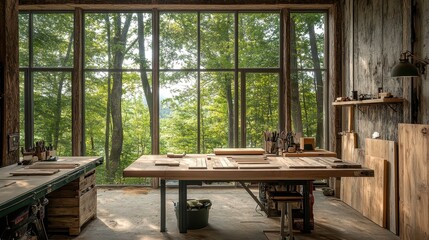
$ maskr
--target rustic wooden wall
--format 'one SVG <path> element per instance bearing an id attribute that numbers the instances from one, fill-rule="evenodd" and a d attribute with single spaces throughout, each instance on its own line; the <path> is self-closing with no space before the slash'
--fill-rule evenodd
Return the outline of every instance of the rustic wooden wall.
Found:
<path id="1" fill-rule="evenodd" d="M 0 101 L 1 137 L 1 152 L 0 167 L 18 162 L 19 151 L 8 151 L 8 137 L 10 133 L 19 133 L 19 91 L 18 68 L 18 0 L 4 0 L 0 2 L 0 64 L 3 70 L 0 72 L 2 81 L 0 83 L 1 84 Z"/>
<path id="2" fill-rule="evenodd" d="M 376 94 L 380 86 L 385 91 L 390 91 L 394 96 L 403 97 L 402 79 L 391 79 L 390 72 L 395 63 L 397 63 L 402 49 L 402 0 L 379 0 L 367 1 L 345 0 L 344 15 L 345 15 L 344 30 L 345 67 L 343 96 L 350 96 L 352 90 L 358 91 L 358 94 Z M 354 122 L 355 130 L 358 134 L 359 138 L 358 146 L 364 146 L 364 139 L 371 137 L 372 133 L 376 131 L 380 133 L 382 139 L 397 141 L 398 131 L 398 123 L 404 122 L 403 108 L 402 104 L 392 105 L 393 109 L 387 105 L 366 106 L 362 106 L 355 108 L 354 117 Z M 343 130 L 346 127 L 343 122 Z"/>
<path id="3" fill-rule="evenodd" d="M 416 0 L 416 11 L 415 18 L 416 28 L 415 26 L 416 37 L 414 47 L 415 52 L 421 57 L 429 59 L 429 13 L 429 1 L 425 0 Z M 416 81 L 419 88 L 418 92 L 419 96 L 419 113 L 417 119 L 418 123 L 427 124 L 429 123 L 429 65 L 427 65 L 425 74 L 419 79 L 413 79 Z"/>

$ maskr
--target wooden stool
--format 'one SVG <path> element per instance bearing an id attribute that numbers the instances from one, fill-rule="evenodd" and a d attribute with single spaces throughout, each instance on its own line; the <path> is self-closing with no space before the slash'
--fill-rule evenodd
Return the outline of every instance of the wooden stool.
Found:
<path id="1" fill-rule="evenodd" d="M 303 200 L 303 196 L 299 193 L 298 192 L 282 191 L 279 191 L 275 192 L 270 192 L 269 195 L 272 201 L 278 203 L 281 209 L 280 224 L 280 239 L 282 240 L 286 239 L 287 234 L 289 236 L 288 240 L 292 240 L 294 239 L 293 234 L 293 230 L 292 207 L 292 203 L 296 202 L 300 202 Z M 285 232 L 285 217 L 286 207 L 287 209 L 288 232 Z"/>

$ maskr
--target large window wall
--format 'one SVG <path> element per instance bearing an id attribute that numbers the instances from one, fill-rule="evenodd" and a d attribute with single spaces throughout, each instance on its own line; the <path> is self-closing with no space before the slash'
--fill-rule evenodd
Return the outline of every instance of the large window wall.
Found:
<path id="1" fill-rule="evenodd" d="M 104 155 L 104 165 L 98 172 L 98 183 L 126 183 L 121 176 L 123 169 L 143 154 L 175 152 L 180 153 L 210 153 L 215 147 L 263 147 L 263 130 L 284 130 L 287 113 L 285 97 L 286 76 L 290 74 L 292 94 L 291 114 L 294 131 L 302 131 L 305 136 L 323 136 L 325 123 L 323 105 L 326 101 L 325 24 L 327 16 L 325 12 L 296 12 L 286 15 L 280 10 L 258 11 L 160 11 L 84 12 L 80 15 L 83 28 L 77 31 L 73 27 L 74 15 L 70 13 L 32 12 L 20 14 L 21 114 L 21 133 L 22 145 L 30 145 L 35 141 L 42 139 L 58 148 L 61 155 L 71 155 L 72 99 L 72 85 L 80 81 L 82 85 L 82 155 Z M 73 55 L 74 32 L 82 34 L 82 54 Z M 290 32 L 295 34 L 290 43 L 285 42 L 286 27 L 283 19 L 289 16 L 291 20 Z M 291 57 L 287 58 L 283 55 L 286 44 L 291 44 Z M 82 68 L 73 65 L 73 56 L 82 58 Z M 150 183 L 143 179 L 127 179 L 127 183 Z M 73 79 L 72 71 L 81 72 L 81 79 Z M 290 72 L 284 68 L 286 61 L 291 61 Z M 313 43 L 317 46 L 317 54 L 306 56 L 314 52 Z M 318 146 L 323 146 L 323 141 L 318 142 Z M 319 100 L 319 89 L 323 94 Z"/>

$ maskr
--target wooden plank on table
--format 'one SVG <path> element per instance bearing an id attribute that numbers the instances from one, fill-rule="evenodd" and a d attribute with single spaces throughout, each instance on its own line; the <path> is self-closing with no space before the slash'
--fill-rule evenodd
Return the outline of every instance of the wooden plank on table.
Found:
<path id="1" fill-rule="evenodd" d="M 429 125 L 419 124 L 399 124 L 398 138 L 399 148 L 399 178 L 400 210 L 399 214 L 400 218 L 399 231 L 401 239 L 428 239 L 429 233 L 429 152 L 428 148 L 429 144 Z"/>
<path id="2" fill-rule="evenodd" d="M 337 163 L 341 163 L 344 161 L 341 159 L 339 159 L 335 157 L 323 157 L 323 161 L 324 160 L 328 162 Z"/>
<path id="3" fill-rule="evenodd" d="M 386 189 L 387 193 L 386 220 L 386 228 L 395 234 L 399 234 L 399 205 L 398 166 L 398 149 L 397 142 L 378 139 L 373 139 L 367 138 L 365 141 L 365 155 L 370 156 L 382 158 L 387 160 L 387 184 Z"/>
<path id="4" fill-rule="evenodd" d="M 13 185 L 17 182 L 16 181 L 10 180 L 0 180 L 0 189 L 3 188 Z"/>
<path id="5" fill-rule="evenodd" d="M 221 158 L 214 158 L 212 159 L 213 163 L 213 169 L 237 169 L 238 167 L 237 165 L 231 162 L 228 158 L 224 157 L 219 157 Z"/>
<path id="6" fill-rule="evenodd" d="M 303 158 L 298 158 L 302 161 L 313 167 L 311 168 L 327 168 L 327 165 L 324 164 L 318 161 L 312 157 L 301 157 Z"/>
<path id="7" fill-rule="evenodd" d="M 179 166 L 180 164 L 181 163 L 177 160 L 156 160 L 155 162 L 155 166 Z"/>
<path id="8" fill-rule="evenodd" d="M 294 158 L 282 157 L 284 158 L 279 158 L 281 162 L 287 166 L 289 168 L 296 168 L 294 169 L 303 168 L 326 168 L 327 166 L 309 158 L 303 157 L 305 158 Z"/>
<path id="9" fill-rule="evenodd" d="M 254 155 L 252 156 L 248 155 L 250 156 L 236 156 L 230 157 L 230 159 L 239 164 L 264 164 L 268 163 L 268 162 L 265 156 Z"/>
<path id="10" fill-rule="evenodd" d="M 182 159 L 188 164 L 188 168 L 191 169 L 207 169 L 207 165 L 206 158 L 184 158 L 186 159 Z"/>
<path id="11" fill-rule="evenodd" d="M 261 148 L 216 148 L 215 147 L 214 152 L 216 155 L 261 155 L 265 153 L 265 150 Z"/>
<path id="12" fill-rule="evenodd" d="M 239 169 L 277 169 L 281 167 L 280 165 L 274 164 L 240 164 L 239 167 Z"/>
<path id="13" fill-rule="evenodd" d="M 59 169 L 29 169 L 24 168 L 9 173 L 14 176 L 21 176 L 46 175 L 52 175 L 60 171 Z"/>
<path id="14" fill-rule="evenodd" d="M 362 178 L 361 198 L 362 210 L 363 215 L 371 220 L 375 223 L 384 228 L 386 227 L 387 211 L 386 212 L 387 202 L 387 187 L 386 189 L 387 181 L 387 162 L 385 159 L 366 155 L 364 163 L 365 167 L 369 168 L 374 170 L 374 177 L 370 177 Z"/>
<path id="15" fill-rule="evenodd" d="M 337 157 L 337 154 L 334 152 L 329 151 L 322 149 L 316 149 L 314 150 L 310 150 L 299 152 L 292 153 L 284 152 L 283 151 L 282 156 L 287 157 L 335 157 L 333 158 Z"/>
<path id="16" fill-rule="evenodd" d="M 79 166 L 79 164 L 75 163 L 49 163 L 41 162 L 37 162 L 33 164 L 26 167 L 26 168 L 31 169 L 71 169 L 75 168 Z"/>

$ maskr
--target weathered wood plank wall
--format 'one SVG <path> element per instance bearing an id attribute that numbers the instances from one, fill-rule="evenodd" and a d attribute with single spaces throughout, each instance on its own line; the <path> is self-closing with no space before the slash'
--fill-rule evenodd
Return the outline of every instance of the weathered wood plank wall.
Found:
<path id="1" fill-rule="evenodd" d="M 345 60 L 346 63 L 343 96 L 350 96 L 352 90 L 358 91 L 358 94 L 377 94 L 378 88 L 382 88 L 386 91 L 390 92 L 395 96 L 402 97 L 402 84 L 401 80 L 390 78 L 390 72 L 394 64 L 398 62 L 401 50 L 402 42 L 402 0 L 382 0 L 366 1 L 346 0 L 344 11 L 346 21 L 344 22 Z M 386 105 L 366 106 L 355 108 L 355 120 L 354 125 L 359 137 L 358 146 L 364 147 L 364 138 L 370 138 L 373 132 L 380 132 L 382 139 L 397 141 L 397 129 L 398 123 L 403 122 L 403 115 L 402 104 L 397 104 L 393 109 Z M 343 122 L 343 130 L 346 127 Z"/>

